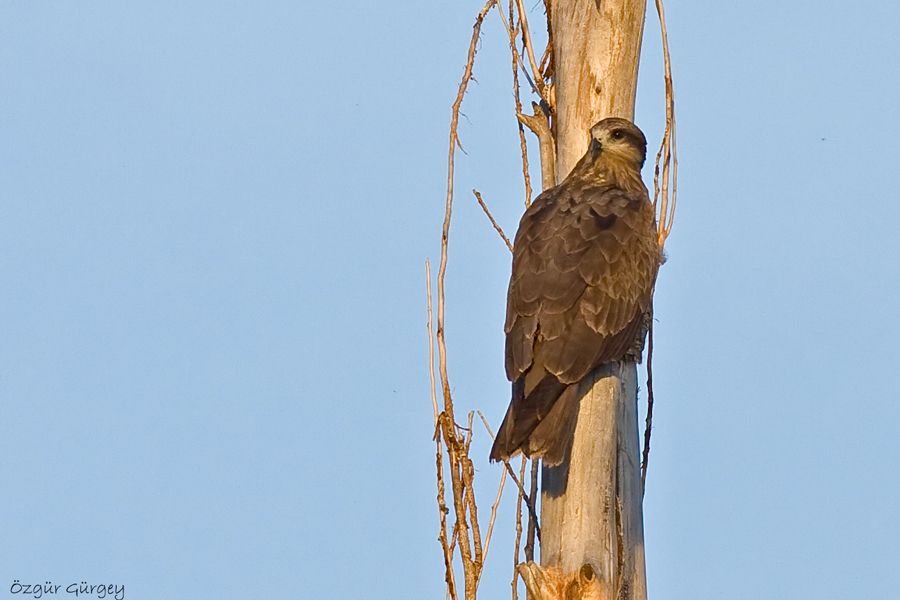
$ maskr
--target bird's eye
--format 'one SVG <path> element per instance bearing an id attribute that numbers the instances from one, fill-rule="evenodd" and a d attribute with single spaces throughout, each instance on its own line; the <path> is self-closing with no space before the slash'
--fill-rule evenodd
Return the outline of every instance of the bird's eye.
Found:
<path id="1" fill-rule="evenodd" d="M 622 130 L 616 130 L 612 132 L 611 137 L 615 140 L 620 140 L 624 138 L 624 134 Z"/>

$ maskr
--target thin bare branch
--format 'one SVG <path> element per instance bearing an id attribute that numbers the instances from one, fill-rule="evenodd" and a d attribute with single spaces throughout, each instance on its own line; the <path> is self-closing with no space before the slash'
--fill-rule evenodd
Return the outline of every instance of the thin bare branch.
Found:
<path id="1" fill-rule="evenodd" d="M 552 47 L 549 43 L 545 48 L 539 67 L 543 78 L 547 80 L 551 77 L 551 73 L 549 73 L 550 64 L 552 53 Z"/>
<path id="2" fill-rule="evenodd" d="M 503 493 L 507 476 L 507 473 L 504 469 L 501 474 L 501 477 L 494 503 L 492 504 L 489 522 L 484 544 L 484 549 L 483 560 L 486 561 L 488 554 L 491 540 L 496 518 L 497 512 Z"/>
<path id="3" fill-rule="evenodd" d="M 477 507 L 475 500 L 473 482 L 474 467 L 470 459 L 467 456 L 463 461 L 462 465 L 464 470 L 463 477 L 466 482 L 466 497 L 469 508 L 469 517 L 471 521 L 474 546 L 474 556 L 473 561 L 475 569 L 475 574 L 476 582 L 480 577 L 483 567 L 483 553 L 480 528 L 477 516 Z"/>
<path id="4" fill-rule="evenodd" d="M 649 460 L 654 402 L 652 371 L 653 339 L 653 323 L 651 318 L 650 324 L 648 329 L 647 372 L 647 388 L 648 392 L 647 411 L 645 422 L 644 439 L 644 444 L 642 457 L 641 472 L 642 496 L 646 490 L 646 479 Z"/>
<path id="5" fill-rule="evenodd" d="M 537 95 L 541 97 L 541 92 L 526 67 L 516 46 L 516 36 L 520 29 L 520 23 L 512 23 L 512 16 L 508 22 L 498 3 L 498 13 L 502 23 L 511 39 L 511 49 L 515 70 L 517 65 L 521 70 L 533 92 Z"/>
<path id="6" fill-rule="evenodd" d="M 549 122 L 549 117 L 543 107 L 537 103 L 532 103 L 533 114 L 529 115 L 519 112 L 517 116 L 518 120 L 529 128 L 535 134 L 539 141 L 542 178 L 542 189 L 545 190 L 556 185 L 555 159 L 556 153 L 555 140 Z"/>
<path id="7" fill-rule="evenodd" d="M 434 424 L 436 428 L 437 426 L 439 411 L 436 388 L 434 339 L 433 328 L 432 280 L 430 262 L 427 258 L 425 261 L 426 281 L 427 321 L 427 332 L 429 343 L 429 373 L 431 388 L 431 396 L 433 405 L 434 417 Z"/>
<path id="8" fill-rule="evenodd" d="M 477 566 L 473 560 L 469 524 L 467 516 L 471 505 L 467 496 L 467 492 L 466 465 L 468 458 L 465 454 L 464 443 L 456 434 L 455 425 L 450 419 L 447 404 L 441 418 L 443 438 L 446 445 L 450 464 L 451 485 L 454 510 L 456 517 L 456 529 L 458 536 L 458 542 L 465 580 L 465 594 L 466 600 L 474 600 L 477 583 Z"/>
<path id="9" fill-rule="evenodd" d="M 515 112 L 518 116 L 522 111 L 522 107 L 518 68 L 522 64 L 516 45 L 516 35 L 519 30 L 520 23 L 515 20 L 514 5 L 514 0 L 509 0 L 509 24 L 503 17 L 503 10 L 498 5 L 498 12 L 508 33 L 509 43 L 511 54 L 511 66 L 513 81 L 513 91 Z M 532 193 L 532 188 L 528 157 L 527 144 L 523 125 L 517 118 L 517 131 L 519 139 L 525 195 L 525 207 L 530 206 Z M 511 27 L 511 23 L 516 24 Z"/>
<path id="10" fill-rule="evenodd" d="M 451 559 L 455 550 L 458 539 L 458 528 L 455 524 L 451 538 L 450 545 Z"/>
<path id="11" fill-rule="evenodd" d="M 518 12 L 519 22 L 521 26 L 521 36 L 531 69 L 531 74 L 537 86 L 540 95 L 543 100 L 549 103 L 550 99 L 546 92 L 546 85 L 535 57 L 534 49 L 523 0 L 516 0 Z"/>
<path id="12" fill-rule="evenodd" d="M 449 146 L 447 154 L 447 197 L 444 212 L 444 222 L 441 228 L 441 258 L 437 280 L 437 325 L 438 367 L 440 376 L 444 410 L 438 420 L 447 449 L 447 453 L 450 463 L 450 481 L 453 493 L 453 506 L 456 517 L 456 528 L 459 539 L 459 549 L 465 577 L 465 600 L 474 600 L 478 581 L 476 565 L 472 558 L 467 513 L 473 503 L 466 500 L 466 483 L 464 476 L 468 459 L 463 449 L 465 442 L 461 442 L 456 432 L 456 423 L 453 412 L 453 400 L 450 393 L 450 381 L 447 372 L 447 349 L 445 335 L 445 281 L 447 270 L 447 257 L 450 235 L 450 221 L 453 211 L 453 183 L 456 148 L 459 144 L 459 122 L 460 108 L 472 76 L 481 28 L 485 17 L 498 0 L 487 0 L 475 20 L 466 60 L 466 65 L 451 109 Z"/>
<path id="13" fill-rule="evenodd" d="M 492 215 L 489 209 L 483 199 L 479 191 L 474 188 L 472 191 L 483 211 L 490 221 L 492 225 L 508 248 L 512 253 L 513 249 L 513 246 L 509 239 Z"/>
<path id="14" fill-rule="evenodd" d="M 535 536 L 538 526 L 536 511 L 532 510 L 529 516 L 525 552 L 526 561 L 530 562 L 534 560 L 534 548 Z M 531 460 L 532 466 L 531 471 L 530 492 L 529 496 L 533 499 L 537 497 L 538 471 L 539 461 L 533 457 Z"/>
<path id="15" fill-rule="evenodd" d="M 536 507 L 531 498 L 524 488 L 524 481 L 523 477 L 517 477 L 511 466 L 507 460 L 502 460 L 506 470 L 522 495 L 529 510 L 529 515 L 534 521 L 536 525 L 536 531 L 538 540 L 540 540 L 541 532 L 539 522 L 537 518 Z M 483 414 L 479 410 L 478 413 L 484 426 L 493 441 L 495 436 L 493 431 Z"/>
<path id="16" fill-rule="evenodd" d="M 547 34 L 548 38 L 544 55 L 541 61 L 541 72 L 546 81 L 550 81 L 555 73 L 555 65 L 553 49 L 554 45 L 553 32 L 551 21 L 552 17 L 552 4 L 551 0 L 543 0 L 544 2 Z M 551 85 L 551 106 L 555 106 L 555 100 L 552 93 L 552 82 Z"/>
<path id="17" fill-rule="evenodd" d="M 473 472 L 468 455 L 468 442 L 459 438 L 454 415 L 447 365 L 445 331 L 445 280 L 448 258 L 449 232 L 452 214 L 454 179 L 455 151 L 459 143 L 458 127 L 461 106 L 472 75 L 481 28 L 486 15 L 496 4 L 497 0 L 487 0 L 475 20 L 468 50 L 466 64 L 451 111 L 448 156 L 447 189 L 444 218 L 441 236 L 441 256 L 437 280 L 437 329 L 438 361 L 443 400 L 443 408 L 438 421 L 447 450 L 449 462 L 454 511 L 456 516 L 456 531 L 465 580 L 465 600 L 475 600 L 481 551 L 477 523 L 477 515 L 471 483 Z M 471 544 L 468 518 L 472 519 L 475 558 Z M 448 587 L 452 579 L 448 576 Z"/>
<path id="18" fill-rule="evenodd" d="M 657 213 L 658 243 L 662 249 L 673 228 L 677 199 L 677 174 L 678 170 L 674 89 L 663 0 L 655 0 L 660 26 L 664 62 L 666 109 L 666 123 L 662 141 L 656 156 L 654 171 L 654 193 L 653 206 Z M 653 334 L 652 317 L 648 330 L 647 379 L 648 394 L 641 468 L 642 494 L 645 493 L 651 440 L 654 399 L 652 376 Z"/>
<path id="19" fill-rule="evenodd" d="M 453 421 L 452 406 L 449 381 L 447 371 L 444 318 L 445 312 L 445 279 L 448 257 L 449 232 L 452 213 L 454 182 L 455 150 L 458 142 L 458 124 L 461 105 L 473 71 L 478 39 L 485 16 L 498 0 L 487 0 L 476 18 L 468 51 L 466 64 L 451 111 L 451 116 L 448 157 L 447 191 L 441 241 L 441 259 L 439 265 L 437 287 L 438 297 L 437 336 L 439 356 L 439 369 L 445 405 L 449 404 L 448 411 L 451 422 Z"/>
<path id="20" fill-rule="evenodd" d="M 482 543 L 476 502 L 474 490 L 474 467 L 469 455 L 469 451 L 474 433 L 473 422 L 473 414 L 471 410 L 468 414 L 468 433 L 464 449 L 464 454 L 460 457 L 462 482 L 465 488 L 465 497 L 471 523 L 474 552 L 473 564 L 476 586 L 483 569 L 483 558 Z"/>
<path id="21" fill-rule="evenodd" d="M 657 154 L 654 172 L 654 206 L 658 214 L 658 238 L 660 246 L 664 246 L 665 242 L 672 230 L 677 200 L 677 154 L 674 89 L 663 0 L 654 0 L 659 18 L 665 69 L 666 125 L 660 148 Z"/>
<path id="22" fill-rule="evenodd" d="M 449 511 L 445 501 L 445 487 L 443 475 L 443 457 L 441 435 L 436 430 L 435 437 L 436 449 L 437 497 L 439 512 L 440 527 L 439 538 L 443 552 L 445 567 L 445 580 L 447 587 L 449 597 L 453 600 L 458 600 L 456 588 L 455 578 L 452 561 L 452 552 L 447 534 L 447 515 Z"/>
<path id="23" fill-rule="evenodd" d="M 439 423 L 440 415 L 438 407 L 434 366 L 434 346 L 432 300 L 432 281 L 430 261 L 426 259 L 425 264 L 426 277 L 427 331 L 429 343 L 429 371 L 431 386 L 431 393 L 434 411 L 434 439 L 436 446 L 437 504 L 438 502 L 440 527 L 439 534 L 439 540 L 442 548 L 445 566 L 445 577 L 448 597 L 452 600 L 457 600 L 455 578 L 452 563 L 452 549 L 447 536 L 447 517 L 448 510 L 445 500 L 445 487 L 443 473 L 443 449 Z"/>
<path id="24" fill-rule="evenodd" d="M 512 600 L 518 600 L 518 590 L 517 583 L 519 575 L 518 567 L 519 563 L 519 554 L 523 530 L 522 521 L 522 504 L 525 493 L 523 487 L 519 484 L 519 489 L 516 508 L 516 524 L 515 549 L 513 571 L 513 578 L 511 583 L 512 589 Z M 520 471 L 520 479 L 524 479 L 526 463 L 526 459 L 523 455 L 521 462 Z"/>

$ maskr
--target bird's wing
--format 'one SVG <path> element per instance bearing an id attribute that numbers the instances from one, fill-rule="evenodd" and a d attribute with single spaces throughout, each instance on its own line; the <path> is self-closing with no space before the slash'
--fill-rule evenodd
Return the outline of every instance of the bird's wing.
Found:
<path id="1" fill-rule="evenodd" d="M 660 256 L 656 242 L 653 211 L 646 194 L 632 193 L 610 186 L 574 190 L 559 186 L 539 196 L 522 218 L 514 247 L 513 266 L 508 295 L 506 327 L 506 367 L 508 379 L 515 382 L 535 361 L 565 384 L 578 381 L 600 363 L 622 359 L 640 333 L 643 314 L 648 310 Z"/>

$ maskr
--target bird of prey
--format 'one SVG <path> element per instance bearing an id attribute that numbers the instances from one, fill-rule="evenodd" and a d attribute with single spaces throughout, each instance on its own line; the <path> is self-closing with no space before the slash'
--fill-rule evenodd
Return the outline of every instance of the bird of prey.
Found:
<path id="1" fill-rule="evenodd" d="M 508 379 L 512 382 L 512 399 L 491 450 L 490 460 L 506 460 L 520 451 L 531 457 L 542 457 L 546 465 L 560 464 L 567 453 L 572 421 L 578 410 L 577 388 L 580 381 L 601 365 L 623 360 L 639 360 L 646 331 L 655 281 L 662 255 L 657 239 L 655 212 L 640 173 L 646 157 L 646 140 L 640 129 L 624 118 L 605 118 L 591 128 L 589 149 L 562 183 L 541 193 L 524 213 L 515 238 L 512 269 L 507 298 L 505 366 Z"/>

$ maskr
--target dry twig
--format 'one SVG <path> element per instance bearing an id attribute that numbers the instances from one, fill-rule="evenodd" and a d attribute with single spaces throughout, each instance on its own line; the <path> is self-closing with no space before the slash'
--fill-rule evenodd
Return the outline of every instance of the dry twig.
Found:
<path id="1" fill-rule="evenodd" d="M 520 484 L 517 501 L 516 512 L 516 529 L 514 563 L 512 584 L 512 600 L 518 600 L 518 593 L 517 582 L 519 575 L 518 569 L 519 561 L 519 553 L 523 531 L 522 522 L 522 502 L 525 494 L 524 489 Z M 521 462 L 520 471 L 520 479 L 524 479 L 526 463 L 526 459 L 523 455 Z"/>
<path id="2" fill-rule="evenodd" d="M 520 24 L 521 34 L 523 45 L 527 55 L 531 69 L 531 74 L 534 80 L 541 98 L 550 105 L 550 97 L 540 68 L 535 58 L 534 49 L 523 0 L 515 0 L 518 11 L 518 19 Z"/>
<path id="3" fill-rule="evenodd" d="M 552 11 L 552 4 L 551 0 L 544 0 L 546 27 L 548 37 L 544 55 L 541 61 L 541 73 L 544 78 L 549 81 L 553 77 L 555 68 L 553 49 Z M 552 96 L 552 83 L 551 86 L 551 101 L 555 100 Z"/>
<path id="4" fill-rule="evenodd" d="M 665 72 L 666 118 L 666 124 L 662 141 L 656 159 L 654 174 L 654 207 L 658 213 L 658 235 L 660 246 L 664 246 L 666 240 L 671 232 L 674 221 L 677 197 L 677 165 L 675 109 L 674 90 L 663 0 L 655 0 L 660 24 Z"/>
<path id="5" fill-rule="evenodd" d="M 439 356 L 439 364 L 444 400 L 452 405 L 446 363 L 446 350 L 444 342 L 444 310 L 445 300 L 444 285 L 448 255 L 449 231 L 452 213 L 454 182 L 455 150 L 458 143 L 458 124 L 461 105 L 469 82 L 471 80 L 478 40 L 484 18 L 491 8 L 496 4 L 496 0 L 488 0 L 476 18 L 468 51 L 466 64 L 451 111 L 451 116 L 448 157 L 447 191 L 441 241 L 441 257 L 438 274 L 438 322 L 437 333 Z"/>
<path id="6" fill-rule="evenodd" d="M 455 151 L 459 144 L 458 128 L 461 105 L 472 74 L 482 24 L 486 15 L 496 4 L 497 0 L 488 0 L 476 17 L 468 50 L 466 64 L 452 108 L 449 138 L 447 190 L 445 209 L 441 238 L 441 256 L 437 279 L 437 322 L 436 337 L 438 349 L 438 366 L 442 391 L 443 409 L 438 415 L 437 428 L 446 448 L 448 460 L 455 521 L 454 533 L 458 543 L 465 582 L 465 600 L 474 600 L 483 562 L 478 516 L 472 485 L 474 469 L 468 455 L 472 437 L 471 413 L 469 419 L 468 435 L 461 437 L 455 420 L 447 367 L 445 331 L 445 280 L 448 257 L 449 232 L 452 215 Z M 441 543 L 444 550 L 448 592 L 453 600 L 457 600 L 452 568 L 452 552 L 447 542 L 445 516 L 447 508 L 444 502 L 443 464 L 439 439 L 437 463 L 439 483 L 439 496 L 438 501 L 442 520 Z"/>
<path id="7" fill-rule="evenodd" d="M 437 498 L 439 511 L 440 527 L 439 539 L 443 552 L 445 567 L 445 580 L 448 587 L 448 592 L 452 600 L 457 600 L 457 596 L 455 578 L 452 562 L 452 551 L 447 536 L 447 526 L 446 517 L 449 511 L 444 500 L 445 496 L 445 487 L 443 475 L 443 457 L 441 437 L 440 433 L 436 432 L 435 438 L 436 446 L 436 460 L 437 482 L 438 489 Z"/>
<path id="8" fill-rule="evenodd" d="M 525 555 L 526 561 L 530 562 L 534 560 L 534 550 L 535 536 L 538 526 L 536 511 L 532 509 L 529 514 L 529 517 L 525 550 Z M 533 458 L 531 460 L 531 471 L 530 492 L 529 496 L 533 499 L 537 497 L 538 467 L 539 461 Z"/>
<path id="9" fill-rule="evenodd" d="M 502 460 L 506 470 L 517 487 L 520 493 L 525 501 L 529 511 L 530 518 L 534 519 L 537 537 L 538 541 L 540 541 L 541 532 L 539 523 L 537 517 L 536 508 L 531 498 L 524 488 L 524 476 L 517 477 L 511 466 L 507 460 Z M 480 417 L 484 426 L 490 437 L 493 441 L 495 434 L 482 413 L 478 411 Z"/>
<path id="10" fill-rule="evenodd" d="M 465 443 L 464 452 L 460 458 L 462 473 L 462 481 L 465 488 L 465 498 L 471 521 L 472 533 L 474 548 L 474 557 L 473 561 L 476 586 L 483 569 L 483 555 L 481 537 L 474 492 L 474 466 L 469 456 L 469 452 L 474 431 L 472 426 L 473 420 L 473 413 L 471 410 L 468 414 L 468 432 Z"/>
<path id="11" fill-rule="evenodd" d="M 508 34 L 511 55 L 514 103 L 516 116 L 522 112 L 522 107 L 520 87 L 518 75 L 518 68 L 521 62 L 516 45 L 516 35 L 521 24 L 515 20 L 514 7 L 514 0 L 509 0 L 509 13 L 510 25 L 503 18 L 503 10 L 498 5 L 498 13 L 503 21 Z M 530 207 L 532 191 L 526 140 L 523 124 L 517 118 L 517 131 L 519 139 L 525 195 L 525 207 Z"/>
<path id="12" fill-rule="evenodd" d="M 657 213 L 658 243 L 663 248 L 673 226 L 677 201 L 677 172 L 678 168 L 677 153 L 674 90 L 667 31 L 663 0 L 655 0 L 660 24 L 665 74 L 666 124 L 659 151 L 656 156 L 654 172 L 654 195 L 653 206 Z M 648 396 L 644 435 L 644 444 L 641 468 L 642 494 L 646 489 L 646 478 L 648 470 L 654 399 L 652 380 L 653 328 L 651 307 L 651 320 L 648 330 L 647 375 Z"/>
<path id="13" fill-rule="evenodd" d="M 503 493 L 507 476 L 507 472 L 503 470 L 494 503 L 492 504 L 487 533 L 485 538 L 483 560 L 486 560 L 489 549 L 496 518 L 497 512 Z"/>
<path id="14" fill-rule="evenodd" d="M 437 427 L 439 412 L 436 390 L 436 381 L 434 369 L 434 362 L 435 356 L 434 347 L 432 297 L 432 279 L 430 262 L 427 258 L 425 261 L 426 283 L 427 321 L 427 332 L 429 343 L 428 351 L 429 363 L 429 373 L 431 388 L 431 396 L 433 405 L 434 417 L 434 426 Z"/>
<path id="15" fill-rule="evenodd" d="M 513 246 L 509 239 L 492 215 L 478 190 L 473 189 L 473 194 L 494 228 L 500 236 L 510 251 L 511 253 L 513 250 Z"/>
<path id="16" fill-rule="evenodd" d="M 512 45 L 511 50 L 515 69 L 517 64 L 518 65 L 534 93 L 541 97 L 541 92 L 526 67 L 522 60 L 515 41 L 516 35 L 521 29 L 521 25 L 517 22 L 514 23 L 511 15 L 509 22 L 498 4 L 498 13 L 502 23 L 512 41 Z"/>
<path id="17" fill-rule="evenodd" d="M 532 102 L 533 115 L 527 115 L 520 112 L 517 116 L 518 120 L 532 131 L 538 139 L 541 165 L 542 181 L 542 190 L 546 190 L 556 185 L 555 161 L 556 155 L 555 140 L 553 136 L 549 121 L 549 116 L 538 103 Z"/>
<path id="18" fill-rule="evenodd" d="M 449 511 L 445 502 L 445 487 L 443 475 L 443 453 L 441 433 L 439 422 L 441 415 L 438 411 L 438 406 L 436 394 L 436 382 L 434 372 L 434 339 L 432 327 L 433 320 L 431 287 L 432 283 L 430 263 L 426 258 L 425 265 L 426 274 L 427 330 L 429 342 L 429 370 L 431 385 L 431 392 L 435 416 L 434 431 L 434 439 L 436 447 L 437 498 L 440 524 L 439 539 L 442 548 L 445 566 L 445 580 L 448 590 L 448 596 L 453 600 L 457 600 L 456 586 L 452 563 L 452 548 L 447 535 L 447 521 L 446 516 Z"/>
<path id="19" fill-rule="evenodd" d="M 641 472 L 642 494 L 646 492 L 646 478 L 649 461 L 650 446 L 654 401 L 652 373 L 653 333 L 652 317 L 648 330 L 647 378 L 647 390 L 648 396 L 644 435 L 644 443 L 641 467 Z"/>

